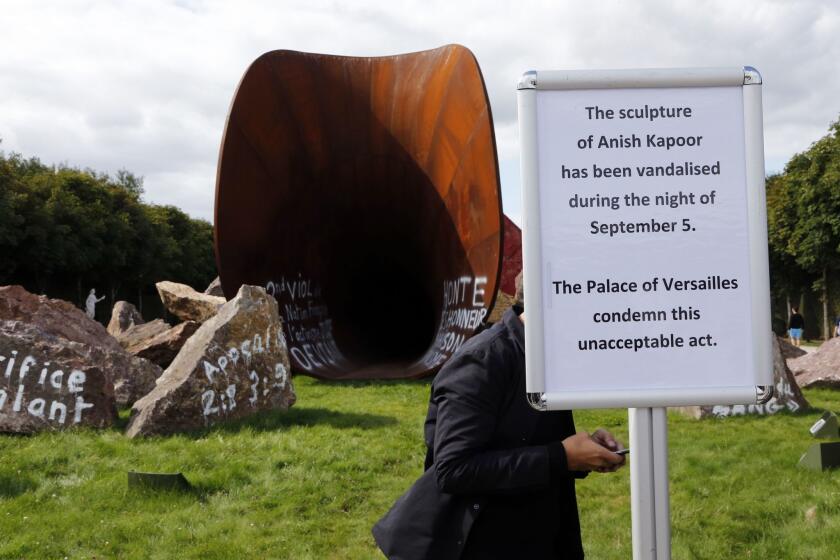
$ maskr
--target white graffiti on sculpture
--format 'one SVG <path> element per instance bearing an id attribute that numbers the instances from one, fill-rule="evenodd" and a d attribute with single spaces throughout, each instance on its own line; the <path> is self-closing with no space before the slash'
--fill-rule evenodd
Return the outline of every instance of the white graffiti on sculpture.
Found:
<path id="1" fill-rule="evenodd" d="M 301 366 L 308 371 L 328 365 L 340 368 L 345 358 L 339 349 L 333 335 L 333 328 L 328 308 L 321 299 L 322 292 L 320 286 L 311 279 L 299 274 L 291 280 L 284 277 L 266 283 L 266 292 L 277 299 L 283 312 L 284 327 L 288 335 L 290 353 Z M 442 285 L 442 315 L 433 343 L 421 362 L 427 367 L 435 367 L 444 361 L 456 351 L 485 319 L 487 312 L 485 297 L 486 276 L 477 277 L 465 275 L 454 279 L 444 281 Z"/>
<path id="2" fill-rule="evenodd" d="M 301 366 L 308 371 L 328 365 L 340 367 L 345 358 L 339 349 L 334 338 L 332 324 L 328 308 L 321 299 L 322 289 L 313 280 L 299 274 L 292 281 L 283 276 L 278 280 L 269 281 L 266 285 L 266 292 L 276 298 L 283 309 L 284 327 L 288 335 L 289 352 Z"/>
<path id="3" fill-rule="evenodd" d="M 443 282 L 443 303 L 441 320 L 432 346 L 423 359 L 423 364 L 428 367 L 435 367 L 447 359 L 458 349 L 483 321 L 487 313 L 487 309 L 485 305 L 485 287 L 487 283 L 487 276 L 475 277 L 465 275 L 453 280 L 447 280 Z"/>

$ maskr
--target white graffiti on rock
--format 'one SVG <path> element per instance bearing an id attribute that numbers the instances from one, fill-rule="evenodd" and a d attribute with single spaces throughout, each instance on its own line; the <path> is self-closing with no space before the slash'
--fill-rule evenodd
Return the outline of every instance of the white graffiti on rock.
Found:
<path id="1" fill-rule="evenodd" d="M 261 397 L 270 399 L 272 392 L 283 392 L 289 382 L 289 371 L 282 361 L 272 365 L 261 357 L 273 349 L 285 348 L 286 340 L 281 328 L 273 329 L 269 327 L 265 333 L 257 333 L 235 345 L 209 353 L 200 362 L 209 385 L 200 395 L 202 413 L 207 418 L 214 416 L 227 416 L 245 402 L 252 407 L 256 407 Z M 247 385 L 244 395 L 238 404 L 237 385 L 242 386 Z"/>
<path id="2" fill-rule="evenodd" d="M 0 356 L 0 368 L 5 365 L 0 392 L 0 414 L 26 414 L 59 425 L 66 425 L 69 416 L 71 424 L 79 424 L 82 420 L 85 411 L 95 406 L 90 403 L 86 403 L 82 394 L 87 377 L 86 373 L 78 368 L 66 371 L 52 367 L 51 361 L 39 361 L 33 355 L 12 349 L 9 356 Z M 18 356 L 24 357 L 18 361 Z"/>
<path id="3" fill-rule="evenodd" d="M 781 379 L 776 385 L 774 395 L 766 404 L 734 405 L 715 405 L 712 409 L 712 415 L 719 417 L 723 417 L 738 416 L 750 414 L 767 415 L 774 414 L 783 410 L 787 409 L 793 413 L 800 409 L 800 405 L 795 399 L 795 394 L 790 385 L 785 379 Z"/>

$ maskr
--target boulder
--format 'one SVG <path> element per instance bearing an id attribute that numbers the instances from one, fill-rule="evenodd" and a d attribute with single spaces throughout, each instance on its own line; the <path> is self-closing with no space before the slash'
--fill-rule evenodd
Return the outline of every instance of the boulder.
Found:
<path id="1" fill-rule="evenodd" d="M 495 301 L 494 306 L 489 315 L 487 322 L 492 324 L 500 320 L 506 311 L 513 306 L 518 304 L 520 306 L 524 305 L 523 272 L 520 270 L 513 280 L 513 292 L 507 293 L 501 289 L 497 293 L 497 297 Z"/>
<path id="2" fill-rule="evenodd" d="M 192 321 L 186 321 L 174 327 L 165 330 L 132 346 L 126 348 L 130 353 L 150 361 L 164 368 L 169 366 L 185 343 L 200 327 L 199 323 Z"/>
<path id="3" fill-rule="evenodd" d="M 139 325 L 144 323 L 142 316 L 135 306 L 125 301 L 117 301 L 112 310 L 112 315 L 106 331 L 116 337 L 129 328 L 135 325 Z"/>
<path id="4" fill-rule="evenodd" d="M 163 281 L 156 284 L 157 290 L 166 309 L 171 313 L 183 321 L 195 321 L 201 323 L 214 316 L 226 301 L 224 297 L 210 295 L 197 292 L 188 285 L 167 281 Z"/>
<path id="5" fill-rule="evenodd" d="M 156 319 L 146 323 L 132 326 L 122 333 L 116 336 L 116 338 L 120 345 L 131 353 L 136 354 L 130 349 L 141 346 L 147 341 L 167 331 L 173 327 L 161 319 Z"/>
<path id="6" fill-rule="evenodd" d="M 114 389 L 117 405 L 121 408 L 126 408 L 153 389 L 157 380 L 163 372 L 161 367 L 143 358 L 126 353 L 127 358 L 112 356 L 113 365 L 111 370 L 114 384 Z"/>
<path id="7" fill-rule="evenodd" d="M 36 358 L 52 364 L 70 343 L 75 343 L 85 348 L 74 346 L 77 352 L 89 360 L 87 368 L 77 368 L 81 371 L 96 369 L 106 375 L 113 386 L 112 392 L 118 406 L 127 406 L 153 388 L 157 377 L 161 374 L 161 369 L 147 360 L 133 356 L 125 351 L 115 338 L 111 336 L 101 324 L 87 317 L 84 312 L 68 302 L 35 295 L 18 286 L 0 287 L 0 320 L 23 323 L 31 326 L 39 332 L 57 342 L 50 347 L 48 353 Z M 19 353 L 26 350 L 15 348 Z"/>
<path id="8" fill-rule="evenodd" d="M 788 360 L 802 356 L 806 355 L 808 353 L 800 347 L 795 346 L 789 342 L 788 342 L 786 338 L 778 337 L 779 344 L 783 355 L 786 360 Z"/>
<path id="9" fill-rule="evenodd" d="M 153 391 L 134 404 L 127 432 L 130 437 L 166 434 L 196 429 L 247 416 L 262 410 L 287 409 L 296 399 L 290 376 L 290 363 L 276 300 L 262 288 L 243 285 L 234 299 L 223 305 L 217 315 L 207 320 L 186 343 L 158 381 Z"/>
<path id="10" fill-rule="evenodd" d="M 507 310 L 515 303 L 515 299 L 513 295 L 506 294 L 506 293 L 500 290 L 497 293 L 496 300 L 487 320 L 488 323 L 495 323 L 499 321 Z"/>
<path id="11" fill-rule="evenodd" d="M 803 387 L 817 387 L 840 388 L 840 337 L 835 337 L 825 342 L 814 351 L 810 353 L 788 361 L 788 365 L 796 377 L 797 382 Z"/>
<path id="12" fill-rule="evenodd" d="M 215 296 L 224 297 L 224 295 L 219 277 L 216 277 L 207 288 L 204 292 L 206 294 Z"/>
<path id="13" fill-rule="evenodd" d="M 773 357 L 775 393 L 773 397 L 766 404 L 701 406 L 675 407 L 681 412 L 697 419 L 709 417 L 723 417 L 743 415 L 771 415 L 783 410 L 794 412 L 810 408 L 809 404 L 802 394 L 795 378 L 787 366 L 781 350 L 779 338 L 773 333 Z"/>
<path id="14" fill-rule="evenodd" d="M 79 426 L 103 428 L 113 425 L 117 415 L 113 383 L 103 364 L 107 363 L 107 352 L 91 345 L 71 341 L 46 331 L 42 327 L 20 321 L 0 320 L 0 416 L 0 432 L 21 433 L 29 434 L 44 430 L 63 429 Z"/>
<path id="15" fill-rule="evenodd" d="M 49 298 L 32 294 L 20 286 L 0 286 L 0 320 L 20 321 L 34 325 L 58 337 L 72 341 L 118 351 L 123 350 L 118 343 L 99 322 L 88 319 L 83 311 L 67 301 Z"/>

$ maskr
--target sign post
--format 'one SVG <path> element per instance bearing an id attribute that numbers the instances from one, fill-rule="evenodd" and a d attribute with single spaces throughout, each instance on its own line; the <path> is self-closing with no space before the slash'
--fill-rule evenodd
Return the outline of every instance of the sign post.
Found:
<path id="1" fill-rule="evenodd" d="M 539 410 L 629 407 L 632 458 L 633 558 L 662 560 L 670 557 L 666 406 L 763 403 L 773 392 L 760 74 L 750 67 L 740 68 L 528 72 L 522 76 L 518 88 L 524 214 L 523 241 L 526 325 L 526 384 L 529 402 Z"/>
<path id="2" fill-rule="evenodd" d="M 654 408 L 629 408 L 630 447 L 633 454 L 631 469 L 631 516 L 634 559 L 654 559 L 661 560 L 670 558 L 670 515 L 668 465 L 667 409 L 663 407 Z"/>

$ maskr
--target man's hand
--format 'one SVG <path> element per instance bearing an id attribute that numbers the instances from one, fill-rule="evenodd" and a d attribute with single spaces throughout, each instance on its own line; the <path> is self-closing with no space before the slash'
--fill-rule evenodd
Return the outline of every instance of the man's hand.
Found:
<path id="1" fill-rule="evenodd" d="M 595 432 L 591 434 L 592 439 L 596 442 L 614 452 L 623 448 L 623 445 L 615 439 L 611 433 L 603 429 L 598 428 Z M 624 460 L 619 464 L 601 469 L 595 469 L 599 472 L 613 472 L 625 464 L 626 460 L 625 456 L 620 456 Z"/>
<path id="2" fill-rule="evenodd" d="M 611 472 L 616 470 L 625 463 L 625 457 L 617 454 L 612 450 L 619 450 L 620 446 L 613 436 L 604 430 L 598 430 L 590 436 L 587 432 L 579 432 L 562 441 L 566 453 L 568 468 L 572 471 L 588 471 L 595 470 L 599 472 Z"/>

